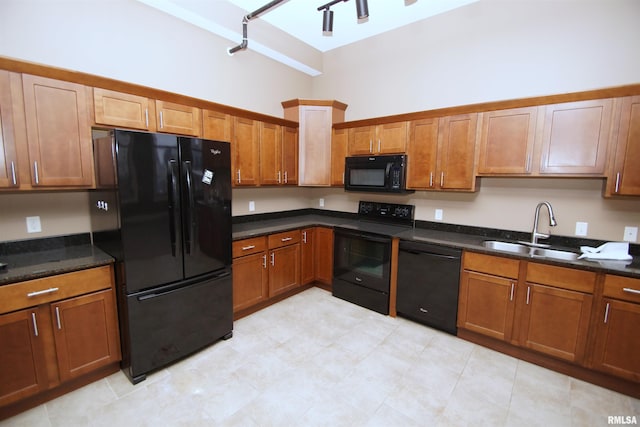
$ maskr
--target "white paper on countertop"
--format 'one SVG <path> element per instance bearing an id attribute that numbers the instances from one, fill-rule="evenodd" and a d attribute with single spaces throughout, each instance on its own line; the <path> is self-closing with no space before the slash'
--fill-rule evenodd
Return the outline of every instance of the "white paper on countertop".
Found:
<path id="1" fill-rule="evenodd" d="M 597 248 L 583 246 L 580 248 L 582 253 L 577 259 L 598 260 L 631 260 L 634 258 L 629 253 L 629 242 L 607 242 Z"/>

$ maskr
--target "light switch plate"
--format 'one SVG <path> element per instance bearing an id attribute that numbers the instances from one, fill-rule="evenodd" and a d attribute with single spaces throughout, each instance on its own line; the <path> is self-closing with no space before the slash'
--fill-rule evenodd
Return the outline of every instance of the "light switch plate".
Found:
<path id="1" fill-rule="evenodd" d="M 41 225 L 40 218 L 39 216 L 32 216 L 30 217 L 26 217 L 27 232 L 30 233 L 37 233 L 42 231 Z"/>
<path id="2" fill-rule="evenodd" d="M 251 212 L 255 211 L 255 202 L 253 201 L 249 201 L 249 211 Z"/>
<path id="3" fill-rule="evenodd" d="M 319 201 L 319 207 L 323 207 L 325 206 L 325 202 L 324 198 L 320 198 Z"/>
<path id="4" fill-rule="evenodd" d="M 624 231 L 624 235 L 623 240 L 626 241 L 631 242 L 635 242 L 637 241 L 637 237 L 638 227 L 625 226 Z"/>
<path id="5" fill-rule="evenodd" d="M 588 224 L 589 223 L 583 222 L 576 222 L 575 235 L 578 236 L 587 236 Z"/>
<path id="6" fill-rule="evenodd" d="M 435 209 L 434 219 L 437 220 L 442 220 L 443 218 L 443 210 L 441 209 Z"/>

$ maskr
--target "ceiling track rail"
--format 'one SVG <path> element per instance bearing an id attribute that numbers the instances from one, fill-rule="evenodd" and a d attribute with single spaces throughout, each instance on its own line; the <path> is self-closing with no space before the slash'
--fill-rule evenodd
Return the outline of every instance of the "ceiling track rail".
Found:
<path id="1" fill-rule="evenodd" d="M 250 13 L 244 16 L 242 21 L 243 31 L 243 38 L 241 43 L 234 47 L 226 49 L 228 53 L 231 57 L 235 52 L 246 49 L 248 45 L 248 25 L 249 21 L 257 17 L 263 13 L 266 12 L 284 2 L 289 0 L 274 0 L 270 2 Z"/>

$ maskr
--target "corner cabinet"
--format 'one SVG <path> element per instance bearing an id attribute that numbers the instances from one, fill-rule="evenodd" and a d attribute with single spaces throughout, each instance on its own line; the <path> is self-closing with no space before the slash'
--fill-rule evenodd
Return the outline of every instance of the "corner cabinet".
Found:
<path id="1" fill-rule="evenodd" d="M 22 76 L 28 152 L 31 170 L 31 186 L 36 187 L 91 187 L 93 183 L 93 162 L 88 88 L 82 85 L 24 74 Z"/>
<path id="2" fill-rule="evenodd" d="M 0 378 L 0 414 L 7 410 L 7 406 L 44 391 L 59 387 L 110 366 L 116 371 L 120 360 L 119 334 L 113 282 L 113 271 L 111 266 L 103 266 L 39 279 L 11 284 L 0 287 Z"/>

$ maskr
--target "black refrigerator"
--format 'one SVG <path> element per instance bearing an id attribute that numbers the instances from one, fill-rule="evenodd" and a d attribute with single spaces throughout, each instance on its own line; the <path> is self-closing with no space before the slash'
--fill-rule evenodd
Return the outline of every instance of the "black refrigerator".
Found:
<path id="1" fill-rule="evenodd" d="M 222 338 L 227 340 L 232 334 L 231 208 L 230 143 L 162 134 L 116 130 L 107 135 L 93 138 L 96 173 L 96 190 L 89 192 L 93 243 L 116 259 L 116 277 L 124 371 L 134 384 L 146 379 L 146 374 L 194 352 Z"/>

